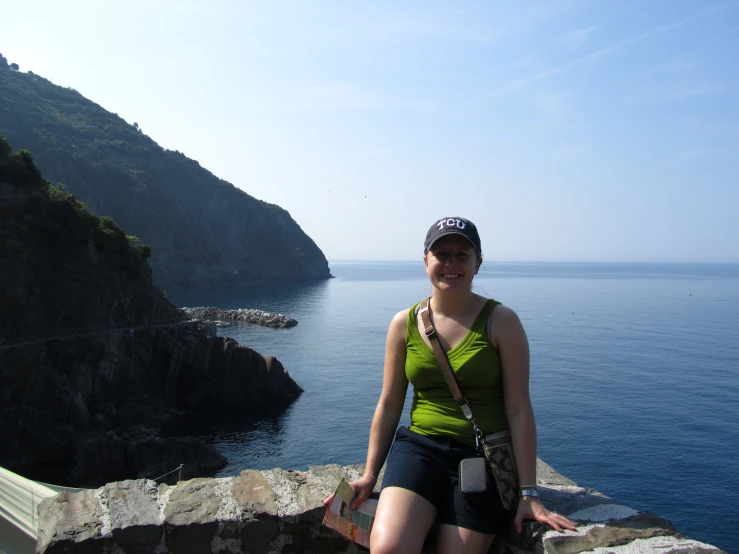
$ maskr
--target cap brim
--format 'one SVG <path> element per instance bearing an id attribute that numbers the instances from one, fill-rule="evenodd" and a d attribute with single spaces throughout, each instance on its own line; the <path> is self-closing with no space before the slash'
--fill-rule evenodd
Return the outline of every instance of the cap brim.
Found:
<path id="1" fill-rule="evenodd" d="M 426 246 L 426 250 L 428 250 L 439 240 L 447 236 L 453 235 L 457 235 L 462 237 L 466 239 L 473 248 L 477 251 L 478 249 L 474 243 L 467 235 L 460 231 L 450 229 L 450 230 L 444 232 L 434 239 L 431 243 Z"/>

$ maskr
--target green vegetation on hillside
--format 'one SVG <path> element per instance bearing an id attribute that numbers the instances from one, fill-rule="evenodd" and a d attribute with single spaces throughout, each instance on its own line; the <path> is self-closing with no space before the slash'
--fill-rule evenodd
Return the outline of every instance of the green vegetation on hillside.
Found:
<path id="1" fill-rule="evenodd" d="M 151 272 L 146 261 L 152 249 L 134 237 L 129 238 L 110 216 L 98 216 L 62 185 L 52 186 L 42 176 L 31 154 L 25 150 L 14 151 L 6 138 L 0 134 L 0 306 L 0 341 L 78 329 L 82 330 L 117 325 L 129 325 L 146 319 L 150 321 L 171 320 L 177 317 L 176 311 L 151 284 Z"/>
<path id="2" fill-rule="evenodd" d="M 131 124 L 84 97 L 74 89 L 61 87 L 34 73 L 11 70 L 6 59 L 0 55 L 0 130 L 17 148 L 31 150 L 36 165 L 49 181 L 65 183 L 74 196 L 95 212 L 108 215 L 127 230 L 152 246 L 152 256 L 150 262 L 159 285 L 165 287 L 226 285 L 259 281 L 320 279 L 329 278 L 328 264 L 322 252 L 283 208 L 256 199 L 209 172 L 180 152 L 165 150 L 142 132 L 138 123 Z M 116 242 L 110 229 L 104 228 L 105 242 L 113 249 Z"/>
<path id="3" fill-rule="evenodd" d="M 35 202 L 29 203 L 23 225 L 42 223 L 33 219 L 43 217 L 46 228 L 45 235 L 55 242 L 63 241 L 66 245 L 86 245 L 91 233 L 98 252 L 109 254 L 125 254 L 132 249 L 139 257 L 148 258 L 151 253 L 151 248 L 136 239 L 137 245 L 132 247 L 124 231 L 108 216 L 99 216 L 88 210 L 86 205 L 78 199 L 61 184 L 52 187 L 41 175 L 33 160 L 32 154 L 23 148 L 14 152 L 7 138 L 0 134 L 0 181 L 49 198 L 52 205 L 44 207 L 43 202 Z"/>

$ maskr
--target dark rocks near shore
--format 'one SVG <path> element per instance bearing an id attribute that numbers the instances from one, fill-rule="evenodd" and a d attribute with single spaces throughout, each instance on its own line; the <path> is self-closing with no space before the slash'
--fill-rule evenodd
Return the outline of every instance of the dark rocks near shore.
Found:
<path id="1" fill-rule="evenodd" d="M 183 313 L 189 317 L 195 319 L 215 321 L 228 320 L 235 320 L 275 328 L 287 328 L 297 326 L 297 321 L 281 314 L 275 314 L 255 309 L 222 310 L 215 307 L 194 307 L 192 308 L 182 308 Z"/>
<path id="2" fill-rule="evenodd" d="M 131 478 L 157 478 L 184 463 L 184 477 L 210 476 L 227 463 L 212 446 L 194 438 L 165 436 L 164 428 L 176 428 L 177 418 L 189 411 L 212 410 L 238 405 L 241 414 L 258 414 L 262 409 L 286 406 L 303 392 L 275 357 L 262 355 L 232 339 L 214 336 L 205 323 L 177 323 L 169 328 L 118 331 L 98 336 L 55 340 L 0 351 L 0 445 L 0 465 L 17 472 L 44 481 L 43 467 L 67 467 L 69 472 L 56 483 L 78 486 L 98 486 L 109 481 Z"/>
<path id="3" fill-rule="evenodd" d="M 179 459 L 182 466 L 183 478 L 210 475 L 226 466 L 227 460 L 211 446 L 191 437 L 163 437 L 160 430 L 142 425 L 117 430 L 102 431 L 94 429 L 82 435 L 75 443 L 75 465 L 69 475 L 69 481 L 78 486 L 98 484 L 115 480 L 118 475 L 149 475 L 160 482 L 173 482 L 179 477 Z"/>
<path id="4" fill-rule="evenodd" d="M 96 215 L 62 187 L 52 187 L 42 178 L 29 153 L 21 151 L 11 155 L 12 147 L 0 136 L 0 466 L 30 478 L 60 485 L 97 486 L 112 480 L 159 477 L 184 464 L 183 477 L 209 476 L 227 462 L 210 444 L 188 437 L 180 416 L 199 411 L 236 407 L 231 413 L 255 416 L 266 410 L 281 410 L 303 392 L 276 359 L 262 355 L 230 338 L 216 337 L 214 325 L 190 320 L 152 284 L 152 272 L 147 263 L 149 252 L 108 217 Z"/>

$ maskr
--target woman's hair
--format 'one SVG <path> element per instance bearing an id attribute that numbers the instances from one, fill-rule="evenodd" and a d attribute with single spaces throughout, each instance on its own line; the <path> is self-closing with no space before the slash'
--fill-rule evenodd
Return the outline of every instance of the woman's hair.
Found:
<path id="1" fill-rule="evenodd" d="M 483 258 L 482 252 L 483 251 L 479 250 L 473 246 L 473 250 L 478 259 L 482 260 Z M 430 249 L 425 249 L 424 252 L 424 257 L 429 253 Z"/>

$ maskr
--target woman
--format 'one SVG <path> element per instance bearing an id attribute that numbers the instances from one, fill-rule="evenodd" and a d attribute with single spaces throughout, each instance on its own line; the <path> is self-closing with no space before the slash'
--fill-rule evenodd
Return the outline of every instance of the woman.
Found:
<path id="1" fill-rule="evenodd" d="M 508 516 L 496 494 L 491 494 L 481 501 L 467 501 L 460 494 L 458 482 L 458 461 L 475 455 L 474 431 L 453 399 L 425 333 L 416 305 L 394 315 L 387 334 L 383 387 L 372 422 L 364 476 L 351 484 L 357 494 L 353 508 L 371 495 L 378 474 L 387 456 L 383 486 L 371 536 L 371 553 L 378 554 L 420 552 L 426 536 L 435 521 L 439 523 L 437 550 L 440 554 L 487 552 L 497 532 L 504 526 Z M 480 239 L 475 225 L 463 218 L 443 218 L 430 227 L 424 245 L 424 264 L 433 289 L 430 306 L 435 329 L 481 429 L 487 435 L 510 428 L 521 486 L 528 496 L 521 496 L 513 524 L 520 533 L 524 519 L 534 519 L 558 530 L 576 528 L 570 520 L 545 508 L 536 496 L 536 427 L 528 390 L 529 352 L 526 335 L 515 311 L 472 292 L 472 282 L 482 263 Z M 415 386 L 410 428 L 397 428 L 409 381 Z"/>

